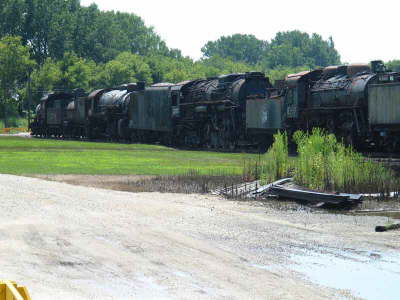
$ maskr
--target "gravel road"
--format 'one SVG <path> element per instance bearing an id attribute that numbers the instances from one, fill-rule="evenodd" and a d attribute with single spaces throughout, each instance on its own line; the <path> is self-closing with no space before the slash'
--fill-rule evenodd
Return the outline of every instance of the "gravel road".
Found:
<path id="1" fill-rule="evenodd" d="M 280 210 L 242 202 L 228 201 L 215 196 L 148 193 L 135 194 L 66 184 L 38 179 L 8 175 L 0 175 L 0 207 L 1 211 L 0 228 L 0 278 L 15 280 L 28 287 L 33 299 L 242 299 L 336 299 L 340 297 L 353 298 L 348 292 L 320 286 L 311 282 L 292 267 L 294 254 L 321 249 L 325 251 L 370 249 L 381 251 L 400 248 L 400 242 L 395 233 L 377 234 L 371 230 L 371 225 L 386 219 L 381 217 L 360 217 Z"/>

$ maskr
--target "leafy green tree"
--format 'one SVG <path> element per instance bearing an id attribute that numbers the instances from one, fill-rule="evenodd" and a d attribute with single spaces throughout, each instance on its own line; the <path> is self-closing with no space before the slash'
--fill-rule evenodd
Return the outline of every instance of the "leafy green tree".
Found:
<path id="1" fill-rule="evenodd" d="M 169 49 L 161 38 L 152 27 L 147 27 L 142 19 L 134 14 L 110 11 L 106 12 L 100 11 L 96 5 L 85 7 L 81 6 L 79 0 L 1 0 L 0 5 L 0 37 L 6 35 L 17 35 L 21 36 L 25 44 L 31 48 L 31 52 L 36 61 L 41 64 L 49 57 L 56 59 L 62 59 L 65 52 L 74 52 L 80 57 L 93 60 L 97 63 L 104 63 L 115 58 L 119 53 L 127 51 L 144 56 L 158 54 L 176 58 L 182 57 L 180 51 L 176 49 Z"/>
<path id="2" fill-rule="evenodd" d="M 335 64 L 340 64 L 340 57 L 334 45 L 333 39 L 330 37 L 327 41 L 323 40 L 321 36 L 315 33 L 311 35 L 297 30 L 294 31 L 278 32 L 273 40 L 269 44 L 267 41 L 259 40 L 254 35 L 247 35 L 237 34 L 230 36 L 224 36 L 217 40 L 208 42 L 202 49 L 205 58 L 219 57 L 238 62 L 243 62 L 250 65 L 261 65 L 264 69 L 305 66 L 312 67 L 325 66 Z"/>
<path id="3" fill-rule="evenodd" d="M 211 41 L 206 44 L 201 50 L 203 53 L 204 57 L 208 58 L 218 56 L 231 59 L 235 61 L 241 61 L 250 64 L 255 64 L 260 61 L 267 47 L 267 42 L 257 39 L 254 35 L 246 34 L 235 34 L 231 36 L 223 36 L 216 41 Z"/>
<path id="4" fill-rule="evenodd" d="M 390 61 L 389 61 L 385 64 L 387 68 L 395 72 L 400 72 L 400 60 L 392 60 Z"/>
<path id="5" fill-rule="evenodd" d="M 46 59 L 44 63 L 38 68 L 31 73 L 31 90 L 33 98 L 33 104 L 37 104 L 43 95 L 56 90 L 70 91 L 76 88 L 82 88 L 88 91 L 98 87 L 96 77 L 98 70 L 98 66 L 93 61 L 89 61 L 81 58 L 72 52 L 66 52 L 62 60 L 56 61 L 50 58 Z M 27 88 L 25 85 L 25 89 L 21 89 L 20 93 L 25 99 L 27 96 Z"/>
<path id="6" fill-rule="evenodd" d="M 273 84 L 278 80 L 283 80 L 285 79 L 287 75 L 292 74 L 298 73 L 310 69 L 306 66 L 299 66 L 297 67 L 279 67 L 274 69 L 270 69 L 264 70 L 264 71 L 269 78 L 270 80 Z"/>
<path id="7" fill-rule="evenodd" d="M 321 36 L 315 33 L 311 36 L 306 33 L 295 30 L 294 31 L 278 32 L 275 37 L 270 43 L 265 53 L 262 63 L 266 68 L 289 67 L 308 66 L 311 68 L 340 64 L 340 57 L 337 51 L 334 47 L 334 43 L 331 37 L 328 41 L 324 41 Z"/>
<path id="8" fill-rule="evenodd" d="M 42 65 L 41 67 L 35 70 L 31 74 L 31 89 L 33 101 L 36 105 L 43 95 L 47 93 L 56 89 L 59 84 L 62 74 L 59 64 L 50 58 L 48 58 Z M 27 92 L 26 88 L 21 91 L 22 93 Z M 28 97 L 25 93 L 23 97 Z"/>
<path id="9" fill-rule="evenodd" d="M 70 90 L 77 88 L 82 88 L 88 90 L 92 88 L 91 83 L 95 74 L 94 73 L 96 69 L 96 64 L 92 61 L 88 60 L 78 57 L 75 53 L 71 52 L 65 52 L 63 60 L 59 61 L 60 70 L 62 74 L 60 81 L 59 88 L 63 89 Z"/>
<path id="10" fill-rule="evenodd" d="M 209 71 L 207 75 L 212 76 L 223 74 L 236 73 L 255 71 L 257 70 L 257 67 L 241 62 L 234 61 L 230 59 L 219 57 L 221 56 L 215 56 L 208 59 L 205 59 L 200 62 L 208 69 L 209 67 L 213 72 L 218 74 L 210 74 L 210 72 Z"/>
<path id="11" fill-rule="evenodd" d="M 25 9 L 25 5 L 24 0 L 18 0 L 12 1 L 8 0 L 0 1 L 0 36 L 10 35 L 17 36 L 21 36 L 24 29 L 23 26 L 23 18 Z"/>
<path id="12" fill-rule="evenodd" d="M 35 63 L 30 59 L 28 47 L 22 45 L 20 37 L 6 36 L 0 39 L 0 106 L 1 108 L 5 126 L 7 126 L 7 106 L 14 107 L 19 104 L 17 92 L 19 87 L 21 87 L 31 69 L 33 68 Z"/>
<path id="13" fill-rule="evenodd" d="M 129 52 L 123 52 L 114 59 L 105 64 L 103 69 L 99 76 L 98 80 L 100 84 L 107 87 L 111 87 L 127 83 L 140 81 L 144 81 L 149 84 L 153 83 L 151 70 L 149 66 L 142 57 L 136 55 Z"/>

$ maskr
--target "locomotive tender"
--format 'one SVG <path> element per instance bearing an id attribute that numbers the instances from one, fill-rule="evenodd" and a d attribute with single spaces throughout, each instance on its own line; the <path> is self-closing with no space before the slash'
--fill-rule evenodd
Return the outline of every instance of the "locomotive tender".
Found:
<path id="1" fill-rule="evenodd" d="M 290 134 L 297 130 L 310 130 L 316 126 L 334 134 L 345 142 L 363 148 L 398 151 L 400 146 L 400 74 L 387 70 L 381 61 L 373 61 L 371 65 L 361 64 L 334 66 L 288 75 L 280 88 L 274 88 L 263 73 L 255 72 L 232 74 L 212 78 L 187 81 L 176 84 L 165 83 L 157 84 L 146 88 L 143 82 L 123 85 L 117 88 L 96 90 L 86 96 L 80 89 L 71 93 L 53 93 L 43 98 L 38 106 L 36 118 L 30 127 L 33 135 L 48 136 L 79 137 L 102 139 L 125 140 L 135 142 L 152 143 L 157 142 L 168 145 L 227 149 L 232 150 L 238 147 L 251 146 L 265 149 L 272 143 L 272 135 L 278 130 L 286 130 Z"/>

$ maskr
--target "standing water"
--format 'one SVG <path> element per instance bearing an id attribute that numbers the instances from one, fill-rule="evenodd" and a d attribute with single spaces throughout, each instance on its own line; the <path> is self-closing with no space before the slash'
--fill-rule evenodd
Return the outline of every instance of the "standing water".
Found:
<path id="1" fill-rule="evenodd" d="M 293 269 L 303 274 L 312 281 L 324 286 L 351 291 L 353 295 L 369 300 L 396 300 L 400 299 L 400 253 L 361 252 L 352 251 L 338 251 L 333 253 L 325 254 L 313 252 L 307 252 L 303 254 L 293 256 L 292 260 L 297 263 L 293 265 Z"/>

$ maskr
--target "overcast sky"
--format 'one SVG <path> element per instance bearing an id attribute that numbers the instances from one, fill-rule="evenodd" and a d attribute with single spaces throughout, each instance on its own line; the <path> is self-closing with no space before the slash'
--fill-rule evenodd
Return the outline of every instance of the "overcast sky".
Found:
<path id="1" fill-rule="evenodd" d="M 367 0 L 337 0 L 333 1 L 315 0 L 271 0 L 249 0 L 245 1 L 225 0 L 199 0 L 195 1 L 181 0 L 145 0 L 139 1 L 117 0 L 81 0 L 81 4 L 87 6 L 92 3 L 96 3 L 101 10 L 115 10 L 134 13 L 140 16 L 145 21 L 146 25 L 153 26 L 158 34 L 166 41 L 169 47 L 181 49 L 182 53 L 196 59 L 201 57 L 201 48 L 208 40 L 215 40 L 224 35 L 230 35 L 236 33 L 253 34 L 260 39 L 269 40 L 275 36 L 276 32 L 298 29 L 310 33 L 316 32 L 322 35 L 325 40 L 332 35 L 337 50 L 340 52 L 342 61 L 351 63 L 358 62 L 368 62 L 375 59 L 389 60 L 394 59 L 400 59 L 400 40 L 399 36 L 400 22 L 400 1 L 390 0 L 371 1 Z"/>

